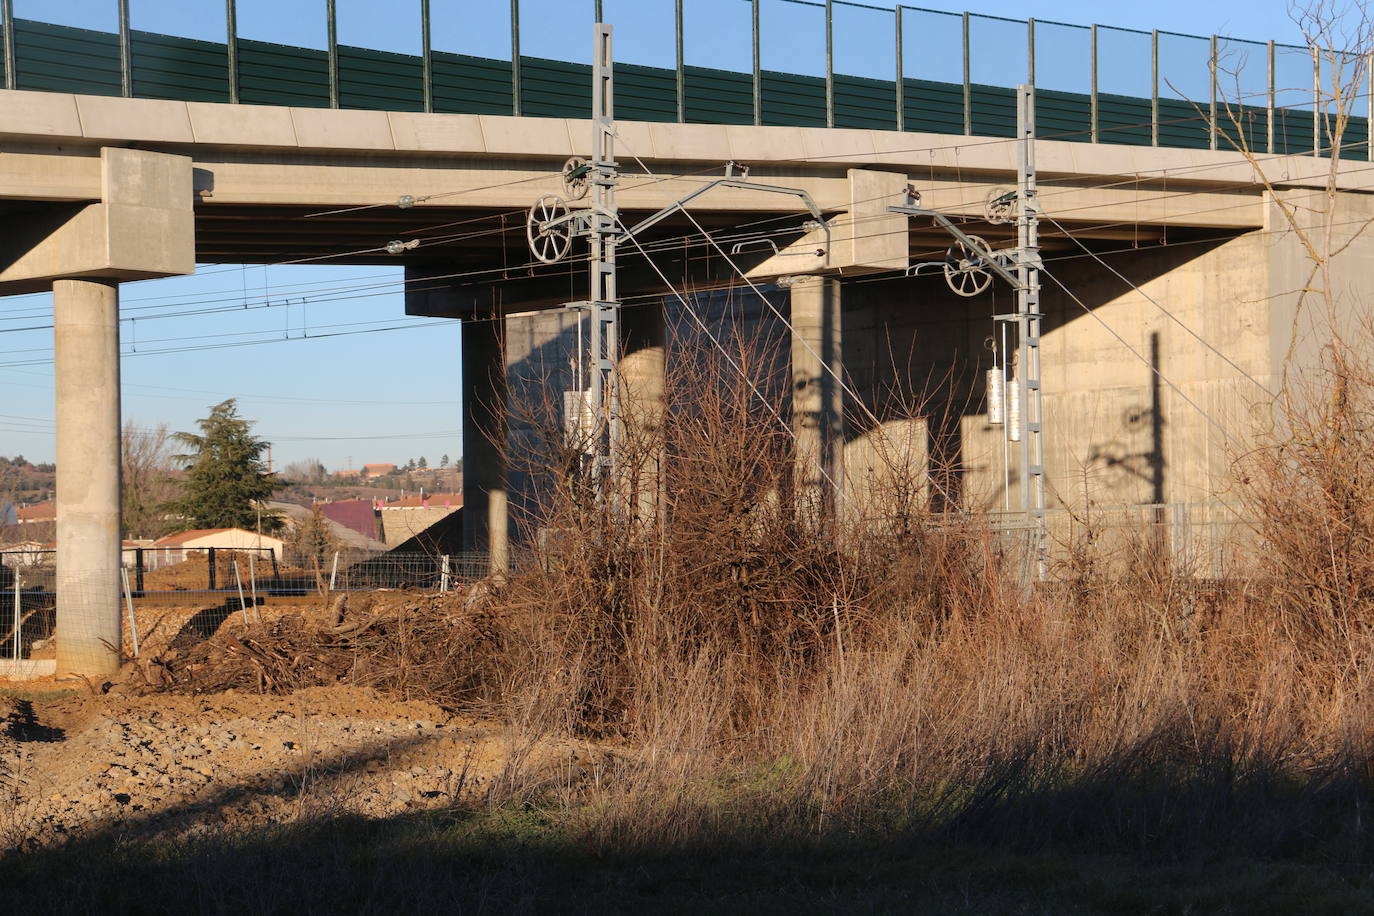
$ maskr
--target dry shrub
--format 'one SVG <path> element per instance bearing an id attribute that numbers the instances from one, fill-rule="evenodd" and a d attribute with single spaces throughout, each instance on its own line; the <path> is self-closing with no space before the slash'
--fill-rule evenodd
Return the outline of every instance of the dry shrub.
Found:
<path id="1" fill-rule="evenodd" d="M 1340 855 L 1366 857 L 1364 814 L 1373 749 L 1367 672 L 1374 668 L 1374 642 L 1352 627 L 1310 628 L 1298 639 L 1295 614 L 1332 615 L 1306 596 L 1331 593 L 1314 547 L 1289 545 L 1285 563 L 1309 562 L 1311 584 L 1275 592 L 1269 569 L 1202 584 L 1175 567 L 1153 530 L 1125 540 L 1132 560 L 1091 557 L 1090 543 L 1076 561 L 1077 579 L 1028 589 L 1014 547 L 975 517 L 915 509 L 903 498 L 900 523 L 833 512 L 797 483 L 795 444 L 778 416 L 761 407 L 760 390 L 776 376 L 769 359 L 741 345 L 729 360 L 695 354 L 671 372 L 662 416 L 626 412 L 625 452 L 611 497 L 598 501 L 585 466 L 565 439 L 558 473 L 523 523 L 538 549 L 496 598 L 507 611 L 532 611 L 505 638 L 501 710 L 528 736 L 557 731 L 613 737 L 634 750 L 617 778 L 597 784 L 584 824 L 590 843 L 622 849 L 627 842 L 667 846 L 860 835 L 894 829 L 1031 845 L 1052 842 L 1206 856 L 1240 848 L 1265 854 L 1341 844 Z M 1311 500 L 1293 488 L 1282 502 L 1259 502 L 1276 537 Z M 1343 539 L 1342 577 L 1374 559 L 1366 543 Z M 1346 507 L 1352 504 L 1346 483 L 1316 504 Z M 1332 508 L 1319 531 L 1329 553 Z M 1345 482 L 1367 478 L 1361 467 L 1346 466 Z"/>
<path id="2" fill-rule="evenodd" d="M 572 441 L 550 407 L 541 428 L 554 461 L 525 471 L 537 488 L 521 521 L 533 552 L 506 579 L 484 583 L 473 601 L 435 599 L 344 619 L 367 621 L 354 631 L 284 622 L 276 634 L 234 633 L 169 666 L 174 686 L 194 668 L 262 689 L 345 680 L 504 718 L 513 738 L 510 764 L 493 795 L 528 800 L 546 791 L 544 810 L 567 820 L 589 848 L 607 851 L 795 843 L 896 834 L 1035 847 L 1057 843 L 1175 858 L 1307 853 L 1366 863 L 1374 729 L 1370 711 L 1374 645 L 1353 590 L 1337 615 L 1325 601 L 1337 582 L 1360 582 L 1370 546 L 1354 537 L 1342 542 L 1342 580 L 1313 559 L 1326 554 L 1303 542 L 1286 546 L 1285 569 L 1307 569 L 1281 588 L 1268 568 L 1203 585 L 1162 559 L 1150 531 L 1141 531 L 1133 573 L 1122 577 L 1117 559 L 1097 563 L 1086 544 L 1074 580 L 1031 590 L 1021 578 L 1020 551 L 976 516 L 941 515 L 911 504 L 921 482 L 898 482 L 900 512 L 846 516 L 799 482 L 789 420 L 760 405 L 778 373 L 765 347 L 740 345 L 729 360 L 696 354 L 673 369 L 662 410 L 627 399 L 624 452 L 608 496 L 599 499 L 580 442 Z M 1354 502 L 1314 461 L 1275 465 L 1262 507 L 1269 530 L 1327 539 Z M 619 746 L 618 764 L 556 786 L 534 781 L 522 763 L 544 737 L 590 735 Z M 1294 624 L 1314 614 L 1341 626 Z"/>
<path id="3" fill-rule="evenodd" d="M 1374 369 L 1364 352 L 1336 336 L 1315 372 L 1292 379 L 1278 405 L 1279 423 L 1241 463 L 1244 490 L 1274 574 L 1268 579 L 1294 637 L 1333 647 L 1374 624 Z M 1367 344 L 1374 338 L 1368 331 L 1360 335 Z"/>

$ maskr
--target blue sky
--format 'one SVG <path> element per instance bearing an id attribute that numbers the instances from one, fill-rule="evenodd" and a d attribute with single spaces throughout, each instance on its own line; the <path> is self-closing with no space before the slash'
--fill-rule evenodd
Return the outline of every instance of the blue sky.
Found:
<path id="1" fill-rule="evenodd" d="M 430 463 L 461 453 L 457 323 L 404 318 L 397 270 L 373 267 L 205 265 L 196 276 L 126 284 L 122 287 L 124 417 L 141 425 L 188 429 L 216 402 L 235 395 L 261 435 L 272 440 L 277 464 L 317 456 L 330 468 L 427 456 Z M 1039 19 L 1037 82 L 1049 88 L 1078 89 L 1087 85 L 1087 31 L 1045 22 L 1088 24 L 1301 43 L 1284 0 L 1213 0 L 1207 4 L 1169 0 L 1145 4 L 983 1 L 969 11 L 992 16 Z M 10 394 L 0 418 L 0 453 L 47 461 L 54 457 L 51 330 L 19 330 L 51 322 L 51 296 L 0 297 L 0 385 Z M 745 0 L 686 0 L 685 39 L 689 64 L 750 69 L 749 4 Z M 764 67 L 803 73 L 824 72 L 823 12 L 813 5 L 764 0 L 762 50 Z M 509 55 L 509 3 L 487 0 L 431 0 L 435 48 L 492 57 Z M 587 61 L 592 0 L 521 0 L 522 54 Z M 420 50 L 419 0 L 337 0 L 340 42 L 410 53 Z M 673 59 L 672 0 L 604 0 L 605 18 L 616 26 L 616 58 L 633 63 L 670 65 Z M 836 6 L 835 69 L 862 76 L 890 77 L 895 59 L 890 11 Z M 314 47 L 326 46 L 324 0 L 237 0 L 240 36 Z M 959 80 L 959 19 L 907 9 L 904 16 L 906 76 Z M 129 0 L 133 28 L 223 41 L 225 16 L 223 0 Z M 973 33 L 974 81 L 1013 85 L 1025 74 L 1025 25 L 978 18 Z M 1148 94 L 1149 38 L 1120 31 L 1101 31 L 1101 90 L 1126 94 Z M 116 0 L 14 0 L 15 16 L 112 31 L 117 26 Z M 1188 94 L 1205 85 L 1206 42 L 1168 37 L 1163 48 L 1163 74 Z M 209 344 L 251 344 L 187 351 Z M 1296 54 L 1292 82 L 1302 84 Z M 1280 83 L 1290 63 L 1280 58 Z"/>

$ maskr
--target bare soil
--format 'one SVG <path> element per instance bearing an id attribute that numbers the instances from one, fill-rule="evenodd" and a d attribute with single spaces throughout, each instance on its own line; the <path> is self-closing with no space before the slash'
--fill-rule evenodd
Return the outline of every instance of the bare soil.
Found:
<path id="1" fill-rule="evenodd" d="M 513 741 L 500 723 L 453 715 L 430 703 L 389 697 L 380 691 L 342 684 L 309 687 L 273 696 L 246 690 L 181 693 L 151 692 L 139 667 L 131 664 L 113 683 L 72 685 L 51 680 L 0 683 L 0 849 L 33 849 L 84 836 L 114 831 L 131 836 L 192 836 L 224 828 L 239 829 L 347 814 L 382 817 L 482 800 L 500 780 L 578 777 L 604 760 L 604 753 L 587 744 L 550 740 L 533 747 Z M 240 612 L 187 606 L 139 609 L 144 658 L 173 657 L 216 644 L 233 644 L 247 634 Z M 324 600 L 259 608 L 264 625 L 322 620 L 331 612 Z"/>

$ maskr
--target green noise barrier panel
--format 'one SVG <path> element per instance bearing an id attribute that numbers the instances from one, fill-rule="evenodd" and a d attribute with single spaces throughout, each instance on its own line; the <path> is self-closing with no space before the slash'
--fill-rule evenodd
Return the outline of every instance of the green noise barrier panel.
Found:
<path id="1" fill-rule="evenodd" d="M 751 74 L 708 68 L 686 66 L 684 71 L 686 121 L 692 123 L 753 124 L 753 83 Z"/>
<path id="2" fill-rule="evenodd" d="M 339 106 L 345 108 L 399 111 L 424 111 L 423 64 L 419 57 L 352 46 L 338 45 L 337 52 Z"/>
<path id="3" fill-rule="evenodd" d="M 329 107 L 328 52 L 312 49 L 296 48 L 240 38 L 238 44 L 240 101 L 245 103 L 315 107 Z"/>
<path id="4" fill-rule="evenodd" d="M 437 112 L 506 115 L 513 114 L 512 67 L 509 61 L 495 60 L 439 51 L 432 51 L 432 108 Z"/>
<path id="5" fill-rule="evenodd" d="M 228 54 L 223 44 L 132 30 L 130 38 L 133 94 L 137 97 L 191 101 L 230 102 Z"/>
<path id="6" fill-rule="evenodd" d="M 897 129 L 896 110 L 896 87 L 894 82 L 839 74 L 832 77 L 834 101 L 834 126 L 842 128 L 893 130 Z"/>
<path id="7" fill-rule="evenodd" d="M 116 34 L 84 29 L 79 29 L 16 18 L 14 25 L 15 66 L 18 89 L 101 95 L 120 95 L 122 91 L 119 40 Z"/>
<path id="8" fill-rule="evenodd" d="M 688 65 L 682 69 L 683 107 L 679 113 L 677 70 L 620 62 L 616 66 L 616 116 L 630 120 L 726 124 L 755 124 L 753 74 Z M 14 63 L 17 89 L 119 96 L 123 91 L 119 34 L 15 18 Z M 226 102 L 231 98 L 228 45 L 134 29 L 128 34 L 131 94 L 141 98 Z M 330 106 L 329 57 L 327 51 L 241 38 L 237 41 L 239 102 L 312 108 Z M 339 107 L 396 111 L 423 111 L 425 94 L 422 57 L 339 44 L 336 59 Z M 432 50 L 430 100 L 436 112 L 509 115 L 515 111 L 511 61 Z M 533 57 L 520 58 L 520 111 L 528 116 L 585 118 L 591 115 L 590 65 Z M 826 83 L 822 77 L 766 70 L 759 74 L 760 124 L 823 127 L 827 124 Z M 836 73 L 832 77 L 834 126 L 844 128 L 895 130 L 898 124 L 896 82 Z M 902 122 L 906 131 L 961 135 L 966 131 L 964 85 L 908 78 L 902 81 Z M 1088 94 L 1039 88 L 1036 93 L 1037 136 L 1083 143 L 1092 139 L 1092 99 Z M 1147 98 L 1101 93 L 1096 97 L 1099 142 L 1145 146 L 1152 142 L 1152 104 Z M 1157 131 L 1160 146 L 1207 149 L 1213 137 L 1207 122 L 1208 104 L 1160 97 Z M 1007 86 L 970 85 L 968 123 L 974 136 L 1008 138 L 1016 133 L 1016 92 Z M 1239 125 L 1231 123 L 1223 105 L 1217 132 L 1217 148 L 1228 151 L 1242 130 L 1250 150 L 1268 151 L 1268 110 L 1253 106 L 1235 109 Z M 1314 146 L 1312 110 L 1279 108 L 1274 114 L 1274 153 L 1309 154 Z M 1343 157 L 1368 161 L 1369 126 L 1366 118 L 1352 116 L 1341 141 Z M 1323 124 L 1321 145 L 1332 143 Z"/>

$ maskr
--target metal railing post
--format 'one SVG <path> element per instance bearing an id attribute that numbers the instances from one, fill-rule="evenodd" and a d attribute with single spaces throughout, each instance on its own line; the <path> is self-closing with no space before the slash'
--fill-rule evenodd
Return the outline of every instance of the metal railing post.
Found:
<path id="1" fill-rule="evenodd" d="M 121 95 L 130 98 L 133 94 L 131 43 L 128 0 L 118 0 L 118 16 L 121 86 Z"/>
<path id="2" fill-rule="evenodd" d="M 753 122 L 756 126 L 762 124 L 761 109 L 761 48 L 760 25 L 760 8 L 761 0 L 751 0 L 752 34 L 752 48 L 753 70 L 752 74 Z"/>
<path id="3" fill-rule="evenodd" d="M 826 127 L 835 127 L 834 118 L 833 28 L 833 0 L 825 0 L 825 89 Z"/>
<path id="4" fill-rule="evenodd" d="M 899 2 L 895 7 L 895 91 L 896 121 L 897 131 L 905 131 L 904 102 L 904 56 L 903 19 L 902 6 Z"/>
<path id="5" fill-rule="evenodd" d="M 511 0 L 511 51 L 512 73 L 512 114 L 519 117 L 522 113 L 521 98 L 520 31 L 519 0 Z"/>
<path id="6" fill-rule="evenodd" d="M 1321 153 L 1321 91 L 1320 52 L 1317 46 L 1313 45 L 1311 49 L 1313 68 L 1313 157 L 1319 157 Z"/>
<path id="7" fill-rule="evenodd" d="M 675 9 L 676 89 L 677 119 L 679 123 L 685 123 L 686 119 L 685 78 L 685 66 L 684 19 L 683 0 L 675 0 Z"/>
<path id="8" fill-rule="evenodd" d="M 139 635 L 127 568 L 121 565 L 120 570 L 131 641 L 134 658 L 140 657 L 141 652 Z"/>
<path id="9" fill-rule="evenodd" d="M 1159 68 L 1160 57 L 1159 52 L 1159 30 L 1152 30 L 1151 35 L 1152 42 L 1151 47 L 1152 68 L 1151 81 L 1151 146 L 1159 147 L 1160 142 Z"/>
<path id="10" fill-rule="evenodd" d="M 970 15 L 966 10 L 962 15 L 962 53 L 963 81 L 964 135 L 971 135 L 973 131 L 972 122 L 971 96 L 970 57 Z"/>
<path id="11" fill-rule="evenodd" d="M 1090 28 L 1090 139 L 1092 143 L 1098 143 L 1099 137 L 1098 38 L 1098 27 L 1095 23 Z"/>
<path id="12" fill-rule="evenodd" d="M 9 89 L 18 89 L 15 54 L 13 0 L 0 0 L 0 42 L 3 46 L 4 62 L 4 88 Z"/>
<path id="13" fill-rule="evenodd" d="M 1027 83 L 1033 91 L 1036 77 L 1035 21 L 1033 17 L 1027 19 L 1027 62 L 1028 66 L 1027 73 Z"/>
<path id="14" fill-rule="evenodd" d="M 433 90 L 432 77 L 433 71 L 430 0 L 421 0 L 422 61 L 423 101 L 423 111 L 428 112 L 433 112 Z"/>
<path id="15" fill-rule="evenodd" d="M 1366 56 L 1365 64 L 1366 70 L 1366 86 L 1367 108 L 1366 124 L 1367 146 L 1367 160 L 1374 163 L 1374 52 Z"/>
<path id="16" fill-rule="evenodd" d="M 328 39 L 327 62 L 327 67 L 329 87 L 330 107 L 335 109 L 339 108 L 339 85 L 337 43 L 337 28 L 336 5 L 335 0 L 327 0 L 326 12 L 327 16 L 327 35 Z"/>
<path id="17" fill-rule="evenodd" d="M 1210 44 L 1209 63 L 1210 78 L 1209 123 L 1209 149 L 1216 150 L 1218 146 L 1217 111 L 1218 91 L 1218 39 L 1216 35 L 1212 35 L 1209 40 Z"/>
<path id="18" fill-rule="evenodd" d="M 229 101 L 234 104 L 240 102 L 239 87 L 239 75 L 236 0 L 226 0 L 226 44 L 228 75 Z"/>
<path id="19" fill-rule="evenodd" d="M 136 548 L 135 553 L 135 580 L 136 590 L 141 598 L 144 589 L 145 583 L 144 577 L 145 573 L 145 553 L 143 548 Z"/>
<path id="20" fill-rule="evenodd" d="M 217 590 L 216 571 L 216 547 L 207 547 L 207 591 L 213 591 Z"/>
<path id="21" fill-rule="evenodd" d="M 1272 155 L 1275 151 L 1276 84 L 1275 42 L 1270 39 L 1267 43 L 1268 94 L 1267 99 L 1267 152 Z"/>

